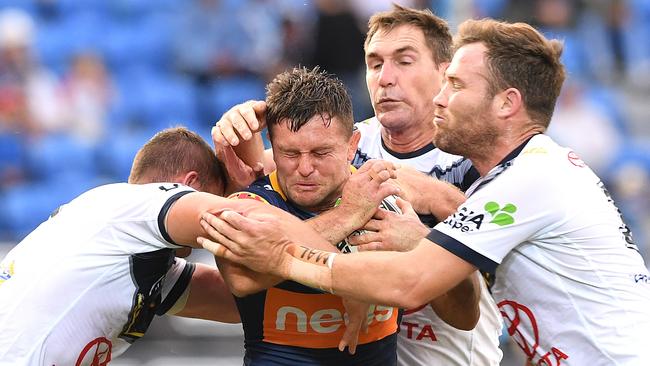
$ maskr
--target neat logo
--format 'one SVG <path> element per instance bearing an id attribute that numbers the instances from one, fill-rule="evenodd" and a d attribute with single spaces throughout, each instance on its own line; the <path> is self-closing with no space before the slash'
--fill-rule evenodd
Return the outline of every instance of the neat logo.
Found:
<path id="1" fill-rule="evenodd" d="M 485 216 L 483 213 L 478 213 L 469 209 L 466 207 L 462 207 L 459 211 L 455 213 L 443 222 L 448 225 L 453 229 L 457 229 L 463 232 L 468 232 L 480 229 L 482 223 Z"/>
<path id="2" fill-rule="evenodd" d="M 336 332 L 344 323 L 348 313 L 342 314 L 338 309 L 321 309 L 308 316 L 304 310 L 294 306 L 282 306 L 277 312 L 275 328 L 282 331 L 287 330 L 287 317 L 290 316 L 294 318 L 292 322 L 296 326 L 296 330 L 300 333 L 308 333 L 308 326 L 312 331 L 323 334 Z M 369 327 L 374 322 L 384 322 L 390 320 L 393 314 L 393 308 L 384 306 L 375 305 L 371 305 L 368 310 L 367 319 Z"/>
<path id="3" fill-rule="evenodd" d="M 492 220 L 488 223 L 493 223 L 502 226 L 506 226 L 514 223 L 515 221 L 512 215 L 517 211 L 517 207 L 513 203 L 508 203 L 501 207 L 497 202 L 491 201 L 485 204 L 484 209 L 492 216 Z"/>

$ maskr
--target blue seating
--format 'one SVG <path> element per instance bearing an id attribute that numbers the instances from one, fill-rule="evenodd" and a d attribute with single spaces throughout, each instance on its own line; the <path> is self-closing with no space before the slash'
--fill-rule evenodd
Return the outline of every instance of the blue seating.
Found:
<path id="1" fill-rule="evenodd" d="M 106 176 L 108 180 L 115 182 L 126 182 L 128 178 L 134 157 L 139 148 L 153 136 L 154 132 L 149 130 L 123 128 L 111 132 L 102 145 L 102 149 L 98 150 L 98 167 L 102 175 Z"/>
<path id="2" fill-rule="evenodd" d="M 25 170 L 26 146 L 22 135 L 8 132 L 0 132 L 0 177 L 2 177 L 4 172 L 11 169 L 21 171 Z"/>
<path id="3" fill-rule="evenodd" d="M 149 130 L 157 130 L 179 124 L 185 125 L 191 128 L 196 126 L 197 119 L 196 114 L 195 91 L 192 83 L 183 77 L 157 72 L 153 69 L 145 67 L 134 67 L 122 73 L 116 78 L 120 95 L 117 104 L 117 109 L 113 115 L 115 123 L 122 126 L 128 125 Z"/>
<path id="4" fill-rule="evenodd" d="M 112 20 L 107 22 L 103 38 L 103 50 L 105 58 L 111 68 L 117 70 L 137 65 L 141 65 L 163 69 L 168 68 L 170 62 L 170 33 L 168 16 L 159 12 L 135 20 L 121 21 Z"/>
<path id="5" fill-rule="evenodd" d="M 35 182 L 23 184 L 7 189 L 0 197 L 3 201 L 3 212 L 1 217 L 0 229 L 8 231 L 2 236 L 7 236 L 7 240 L 20 240 L 42 222 L 46 220 L 53 211 L 61 205 L 66 203 L 85 191 L 106 182 L 85 174 L 65 173 L 44 182 Z"/>
<path id="6" fill-rule="evenodd" d="M 47 135 L 29 145 L 27 152 L 27 165 L 30 177 L 40 181 L 49 181 L 60 175 L 72 172 L 92 176 L 96 175 L 95 156 L 95 148 L 79 140 L 72 136 L 63 134 L 56 134 L 54 135 Z"/>
<path id="7" fill-rule="evenodd" d="M 220 78 L 215 82 L 212 88 L 211 97 L 213 111 L 215 120 L 231 107 L 236 104 L 252 99 L 265 99 L 265 82 L 259 78 L 252 76 L 233 76 Z"/>

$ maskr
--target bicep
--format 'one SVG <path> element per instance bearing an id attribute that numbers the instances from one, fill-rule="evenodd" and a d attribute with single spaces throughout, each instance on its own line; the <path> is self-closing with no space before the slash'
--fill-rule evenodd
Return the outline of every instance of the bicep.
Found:
<path id="1" fill-rule="evenodd" d="M 200 192 L 193 192 L 182 197 L 175 202 L 170 208 L 165 218 L 165 223 L 166 229 L 169 235 L 174 242 L 180 245 L 189 246 L 197 248 L 202 248 L 196 241 L 197 236 L 206 235 L 200 224 L 200 217 L 203 212 L 208 211 L 216 212 L 220 209 L 228 208 L 230 203 L 227 199 L 206 193 Z"/>
<path id="2" fill-rule="evenodd" d="M 207 235 L 200 224 L 201 214 L 205 212 L 210 212 L 215 213 L 227 209 L 243 212 L 260 210 L 265 211 L 263 207 L 268 206 L 254 200 L 242 200 L 230 199 L 203 192 L 194 192 L 185 195 L 177 200 L 169 209 L 165 219 L 165 226 L 169 235 L 174 242 L 180 245 L 202 248 L 196 241 L 197 237 Z"/>

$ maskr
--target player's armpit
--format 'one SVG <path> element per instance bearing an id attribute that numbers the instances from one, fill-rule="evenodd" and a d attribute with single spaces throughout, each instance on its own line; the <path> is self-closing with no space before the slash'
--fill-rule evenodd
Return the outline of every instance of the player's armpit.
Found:
<path id="1" fill-rule="evenodd" d="M 448 324 L 458 329 L 468 331 L 473 329 L 476 325 L 480 317 L 480 311 L 479 302 L 481 294 L 479 281 L 481 280 L 477 272 L 474 272 L 455 287 L 444 294 L 431 301 L 430 305 L 439 317 Z"/>

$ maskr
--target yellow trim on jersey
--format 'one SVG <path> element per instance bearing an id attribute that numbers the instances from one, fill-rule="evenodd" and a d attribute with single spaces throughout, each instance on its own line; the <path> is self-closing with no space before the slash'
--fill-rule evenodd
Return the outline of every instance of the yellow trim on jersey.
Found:
<path id="1" fill-rule="evenodd" d="M 277 171 L 278 170 L 274 171 L 269 174 L 269 178 L 272 188 L 279 194 L 280 194 L 284 201 L 287 201 L 287 197 L 286 195 L 280 187 L 277 175 Z"/>

